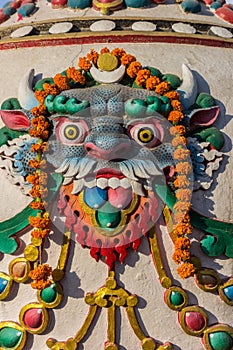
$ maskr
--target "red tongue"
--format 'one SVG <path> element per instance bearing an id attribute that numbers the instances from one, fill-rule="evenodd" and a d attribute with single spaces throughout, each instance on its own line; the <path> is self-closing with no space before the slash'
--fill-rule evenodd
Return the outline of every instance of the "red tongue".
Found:
<path id="1" fill-rule="evenodd" d="M 108 200 L 111 205 L 115 207 L 120 209 L 124 209 L 128 207 L 132 200 L 132 189 L 124 189 L 123 187 L 119 187 L 116 189 L 109 188 L 108 191 Z"/>

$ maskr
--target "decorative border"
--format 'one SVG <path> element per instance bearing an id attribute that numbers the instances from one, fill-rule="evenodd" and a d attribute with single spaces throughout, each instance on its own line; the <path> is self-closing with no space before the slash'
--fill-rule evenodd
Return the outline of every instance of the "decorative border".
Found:
<path id="1" fill-rule="evenodd" d="M 214 47 L 233 48 L 233 41 L 225 39 L 217 39 L 202 35 L 187 35 L 176 33 L 170 33 L 162 34 L 164 33 L 144 34 L 140 33 L 136 34 L 129 32 L 115 32 L 114 35 L 103 34 L 83 33 L 75 35 L 73 34 L 59 35 L 54 38 L 47 36 L 43 36 L 27 39 L 9 40 L 0 42 L 0 50 L 9 50 L 13 49 L 37 47 L 60 46 L 80 45 L 87 44 L 93 44 L 132 43 L 162 43 L 175 44 L 198 45 Z"/>

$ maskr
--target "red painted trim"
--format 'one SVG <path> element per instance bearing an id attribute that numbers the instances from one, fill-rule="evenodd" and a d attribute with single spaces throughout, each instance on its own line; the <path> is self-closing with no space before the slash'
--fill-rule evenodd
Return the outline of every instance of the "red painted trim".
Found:
<path id="1" fill-rule="evenodd" d="M 105 44 L 114 43 L 171 43 L 177 44 L 196 45 L 202 45 L 207 46 L 229 48 L 233 48 L 233 41 L 227 41 L 223 39 L 219 38 L 216 39 L 198 36 L 197 37 L 193 36 L 177 35 L 170 35 L 166 34 L 162 35 L 156 35 L 130 34 L 125 34 L 107 35 L 92 35 L 75 37 L 53 38 L 49 38 L 47 39 L 43 38 L 24 40 L 4 42 L 0 43 L 0 50 L 16 49 L 21 48 L 39 47 L 56 46 L 91 44 L 101 43 Z"/>

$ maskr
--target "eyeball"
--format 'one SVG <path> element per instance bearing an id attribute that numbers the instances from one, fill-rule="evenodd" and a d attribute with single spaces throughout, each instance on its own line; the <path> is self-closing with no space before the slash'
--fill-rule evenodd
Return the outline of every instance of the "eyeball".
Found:
<path id="1" fill-rule="evenodd" d="M 57 136 L 59 139 L 63 144 L 74 145 L 79 145 L 83 143 L 88 132 L 88 128 L 85 122 L 80 120 L 76 122 L 71 121 L 68 119 L 66 117 L 64 122 L 64 118 L 62 118 L 56 128 L 56 132 Z"/>
<path id="2" fill-rule="evenodd" d="M 137 137 L 140 142 L 144 143 L 148 143 L 152 141 L 154 137 L 153 130 L 152 130 L 148 127 L 144 127 L 140 129 L 139 129 L 137 133 Z"/>
<path id="3" fill-rule="evenodd" d="M 163 130 L 162 126 L 157 122 L 159 121 L 155 121 L 151 122 L 145 123 L 140 122 L 134 123 L 135 124 L 129 126 L 129 131 L 130 135 L 135 141 L 141 145 L 149 148 L 153 148 L 161 144 L 163 137 Z"/>

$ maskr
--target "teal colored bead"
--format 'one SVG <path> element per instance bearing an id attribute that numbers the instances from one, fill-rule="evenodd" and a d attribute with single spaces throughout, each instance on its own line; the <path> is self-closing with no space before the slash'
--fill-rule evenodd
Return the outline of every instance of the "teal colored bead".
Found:
<path id="1" fill-rule="evenodd" d="M 181 6 L 184 12 L 191 13 L 197 13 L 201 11 L 201 6 L 199 2 L 200 1 L 194 0 L 184 0 L 181 4 Z"/>
<path id="2" fill-rule="evenodd" d="M 9 327 L 4 327 L 0 332 L 0 347 L 8 349 L 13 349 L 17 346 L 20 341 L 22 337 L 22 332 L 16 329 Z"/>
<path id="3" fill-rule="evenodd" d="M 36 9 L 36 8 L 35 4 L 31 3 L 28 3 L 22 6 L 17 10 L 19 12 L 17 13 L 23 16 L 21 17 L 27 17 L 31 15 Z"/>
<path id="4" fill-rule="evenodd" d="M 179 292 L 175 291 L 172 291 L 170 296 L 170 300 L 171 304 L 175 306 L 179 306 L 183 304 L 184 300 L 184 299 L 183 295 Z"/>
<path id="5" fill-rule="evenodd" d="M 223 289 L 223 291 L 227 298 L 231 301 L 233 301 L 233 285 L 230 285 L 226 287 Z"/>
<path id="6" fill-rule="evenodd" d="M 8 284 L 8 281 L 5 279 L 0 277 L 0 294 L 3 293 L 6 288 Z"/>
<path id="7" fill-rule="evenodd" d="M 16 11 L 16 9 L 10 6 L 6 6 L 8 7 L 4 7 L 3 10 L 4 14 L 8 15 L 9 16 L 13 15 Z"/>
<path id="8" fill-rule="evenodd" d="M 232 350 L 233 342 L 231 335 L 226 332 L 222 331 L 218 331 L 220 332 L 216 332 L 209 334 L 209 341 L 211 346 L 213 350 Z"/>
<path id="9" fill-rule="evenodd" d="M 44 302 L 49 303 L 50 303 L 54 302 L 57 296 L 56 284 L 55 286 L 55 284 L 51 284 L 50 286 L 42 290 L 41 294 L 41 298 Z"/>
<path id="10" fill-rule="evenodd" d="M 73 9 L 85 9 L 83 8 L 91 7 L 91 0 L 68 0 L 68 6 Z"/>
<path id="11" fill-rule="evenodd" d="M 151 4 L 151 0 L 125 0 L 125 3 L 127 7 L 138 8 L 140 8 L 148 6 Z"/>

